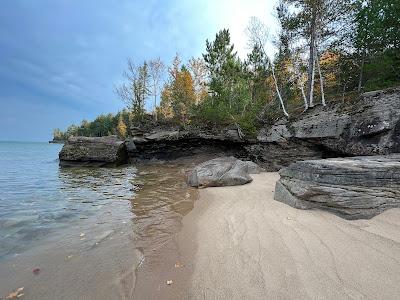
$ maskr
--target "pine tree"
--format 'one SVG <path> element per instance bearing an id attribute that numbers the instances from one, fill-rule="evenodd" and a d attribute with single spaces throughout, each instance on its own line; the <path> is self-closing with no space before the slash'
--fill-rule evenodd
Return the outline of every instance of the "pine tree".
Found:
<path id="1" fill-rule="evenodd" d="M 206 41 L 206 52 L 203 56 L 210 77 L 209 88 L 214 98 L 218 101 L 229 102 L 229 106 L 232 107 L 231 92 L 235 75 L 240 71 L 240 63 L 234 50 L 234 45 L 231 44 L 229 29 L 224 29 L 217 33 L 214 42 Z"/>

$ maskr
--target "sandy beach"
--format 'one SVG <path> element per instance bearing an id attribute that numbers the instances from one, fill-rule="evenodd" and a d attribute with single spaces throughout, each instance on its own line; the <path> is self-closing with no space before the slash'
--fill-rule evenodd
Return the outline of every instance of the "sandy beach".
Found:
<path id="1" fill-rule="evenodd" d="M 202 189 L 194 209 L 183 220 L 184 226 L 178 237 L 181 259 L 185 264 L 186 272 L 191 274 L 185 285 L 180 284 L 180 290 L 176 295 L 192 299 L 381 299 L 400 299 L 400 209 L 391 209 L 369 220 L 348 221 L 326 212 L 316 210 L 312 211 L 298 210 L 279 202 L 273 200 L 274 186 L 279 177 L 278 173 L 263 173 L 253 176 L 253 182 L 243 186 Z"/>

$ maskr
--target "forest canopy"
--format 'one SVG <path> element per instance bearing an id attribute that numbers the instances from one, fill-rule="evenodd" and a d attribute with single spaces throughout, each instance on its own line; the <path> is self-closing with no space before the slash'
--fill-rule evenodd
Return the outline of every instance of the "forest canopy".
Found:
<path id="1" fill-rule="evenodd" d="M 206 40 L 206 49 L 202 56 L 183 62 L 178 54 L 168 65 L 159 58 L 150 59 L 138 64 L 129 59 L 124 74 L 125 82 L 115 89 L 117 95 L 127 105 L 124 110 L 116 114 L 101 115 L 91 122 L 83 120 L 80 125 L 72 125 L 65 130 L 54 129 L 54 140 L 64 140 L 71 136 L 95 136 L 118 135 L 122 138 L 129 136 L 131 127 L 145 124 L 167 124 L 184 127 L 191 126 L 209 126 L 214 127 L 233 126 L 244 135 L 253 135 L 262 124 L 271 123 L 280 117 L 297 115 L 317 105 L 325 105 L 330 102 L 339 101 L 345 102 L 363 92 L 400 85 L 400 0 L 340 0 L 336 1 L 320 0 L 280 0 L 276 8 L 276 13 L 280 28 L 278 36 L 272 37 L 268 34 L 269 30 L 261 20 L 251 17 L 247 30 L 250 51 L 245 59 L 241 59 L 236 52 L 228 29 L 223 29 L 216 34 L 214 40 Z M 271 57 L 265 46 L 273 40 L 277 53 Z"/>

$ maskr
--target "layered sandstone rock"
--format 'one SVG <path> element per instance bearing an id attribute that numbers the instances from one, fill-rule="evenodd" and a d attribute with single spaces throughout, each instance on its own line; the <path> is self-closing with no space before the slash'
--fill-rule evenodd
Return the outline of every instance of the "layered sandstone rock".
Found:
<path id="1" fill-rule="evenodd" d="M 127 162 L 127 149 L 124 141 L 119 140 L 116 136 L 109 136 L 107 137 L 71 137 L 64 145 L 59 154 L 60 164 L 62 166 L 80 166 L 84 165 L 93 166 L 114 166 L 123 164 Z"/>
<path id="2" fill-rule="evenodd" d="M 369 156 L 306 161 L 299 161 L 280 171 L 281 179 L 276 183 L 275 194 L 275 199 L 300 209 L 308 209 L 317 208 L 330 211 L 344 218 L 349 219 L 371 218 L 387 209 L 400 206 L 400 153 L 382 156 Z"/>

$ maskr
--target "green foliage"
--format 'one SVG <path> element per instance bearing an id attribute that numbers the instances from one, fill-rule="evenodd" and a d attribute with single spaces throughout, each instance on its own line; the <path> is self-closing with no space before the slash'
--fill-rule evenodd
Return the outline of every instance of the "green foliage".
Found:
<path id="1" fill-rule="evenodd" d="M 223 126 L 232 125 L 239 126 L 244 132 L 249 134 L 254 133 L 257 121 L 256 115 L 259 111 L 256 105 L 265 94 L 263 93 L 266 71 L 265 57 L 259 48 L 255 48 L 248 58 L 248 61 L 243 62 L 238 58 L 233 46 L 230 41 L 230 34 L 228 30 L 224 29 L 217 34 L 214 41 L 206 41 L 206 52 L 203 56 L 210 78 L 209 85 L 209 96 L 199 105 L 194 110 L 194 114 L 197 121 L 209 123 Z"/>
<path id="2" fill-rule="evenodd" d="M 180 67 L 180 61 L 179 57 L 175 57 L 172 68 L 170 70 L 169 82 L 165 85 L 161 95 L 161 107 L 160 111 L 164 118 L 172 120 L 183 125 L 189 124 L 189 115 L 192 108 L 196 102 L 196 95 L 193 78 L 190 72 L 184 65 Z"/>
<path id="3" fill-rule="evenodd" d="M 361 65 L 360 75 L 362 80 L 361 84 L 365 90 L 370 90 L 388 87 L 400 83 L 400 1 L 357 0 L 355 23 L 356 23 L 356 29 L 353 41 L 357 51 L 357 57 Z"/>
<path id="4" fill-rule="evenodd" d="M 65 140 L 72 136 L 84 136 L 97 137 L 113 135 L 123 135 L 127 135 L 131 117 L 131 113 L 127 110 L 123 110 L 115 115 L 111 114 L 102 114 L 98 116 L 95 120 L 91 121 L 83 120 L 79 126 L 73 125 L 69 126 L 65 132 L 63 132 L 59 129 L 54 129 L 53 135 L 55 140 Z M 124 134 L 123 130 L 125 124 L 125 134 Z"/>
<path id="5" fill-rule="evenodd" d="M 127 81 L 117 87 L 115 91 L 122 101 L 126 103 L 127 107 L 132 112 L 134 121 L 140 121 L 143 119 L 145 112 L 145 106 L 147 98 L 151 95 L 150 82 L 150 76 L 149 69 L 148 65 L 146 61 L 141 65 L 135 66 L 131 60 L 128 60 L 128 64 L 127 71 L 124 72 L 124 76 Z"/>
<path id="6" fill-rule="evenodd" d="M 252 32 L 255 36 L 249 38 L 253 47 L 245 60 L 241 60 L 235 51 L 228 28 L 218 32 L 213 41 L 206 40 L 206 52 L 198 59 L 191 58 L 187 69 L 176 55 L 169 70 L 169 77 L 160 95 L 160 106 L 155 109 L 160 122 L 167 122 L 183 126 L 191 124 L 202 126 L 206 124 L 215 127 L 234 127 L 249 137 L 254 135 L 262 122 L 274 122 L 283 115 L 281 105 L 285 105 L 290 115 L 301 114 L 308 100 L 324 95 L 328 102 L 332 99 L 346 99 L 345 95 L 354 95 L 358 92 L 384 88 L 400 84 L 400 0 L 340 0 L 336 1 L 320 0 L 307 1 L 299 0 L 280 0 L 276 11 L 282 28 L 276 43 L 278 50 L 273 62 L 268 58 L 264 50 L 266 40 L 266 31 L 256 22 Z M 72 125 L 64 132 L 58 129 L 54 130 L 54 138 L 59 140 L 78 135 L 91 136 L 118 135 L 122 137 L 129 135 L 130 126 L 142 125 L 147 122 L 145 107 L 152 88 L 149 82 L 149 69 L 146 62 L 137 66 L 128 60 L 128 68 L 125 74 L 126 82 L 116 89 L 120 98 L 126 102 L 128 110 L 124 110 L 116 115 L 108 114 L 101 115 L 91 122 L 85 120 L 78 126 Z M 153 82 L 154 107 L 157 103 L 157 95 Z M 278 101 L 278 90 L 284 100 Z M 306 50 L 314 59 L 308 60 Z M 315 95 L 308 99 L 303 94 Z M 313 73 L 315 73 L 315 81 L 310 80 Z M 313 93 L 309 92 L 312 85 Z M 314 63 L 321 68 L 314 67 Z"/>

